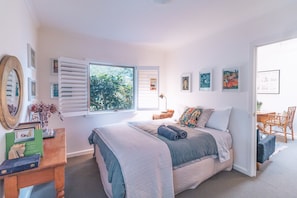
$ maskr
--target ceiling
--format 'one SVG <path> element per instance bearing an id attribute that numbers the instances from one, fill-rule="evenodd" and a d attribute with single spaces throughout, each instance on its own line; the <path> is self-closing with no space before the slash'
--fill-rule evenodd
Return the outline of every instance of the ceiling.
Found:
<path id="1" fill-rule="evenodd" d="M 193 40 L 201 39 L 208 35 L 222 30 L 240 23 L 245 22 L 289 5 L 295 0 L 167 0 L 168 2 L 164 0 L 25 0 L 36 19 L 41 27 L 54 28 L 100 38 L 130 43 L 150 45 L 166 48 L 171 48 L 180 46 Z"/>

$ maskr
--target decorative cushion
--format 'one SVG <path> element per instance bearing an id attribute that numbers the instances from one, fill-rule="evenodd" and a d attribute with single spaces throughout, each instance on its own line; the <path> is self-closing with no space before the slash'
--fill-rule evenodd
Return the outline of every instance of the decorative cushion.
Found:
<path id="1" fill-rule="evenodd" d="M 211 115 L 205 126 L 209 128 L 212 128 L 223 131 L 227 131 L 229 123 L 230 114 L 231 114 L 232 107 L 228 107 L 228 108 L 220 110 L 214 110 Z"/>
<path id="2" fill-rule="evenodd" d="M 180 124 L 183 125 L 190 127 L 196 127 L 197 121 L 202 112 L 201 109 L 196 108 L 192 107 L 191 108 L 187 108 L 182 115 L 179 120 Z"/>
<path id="3" fill-rule="evenodd" d="M 204 128 L 210 117 L 214 110 L 212 109 L 204 109 L 203 108 L 202 113 L 199 118 L 197 122 L 197 125 L 195 126 L 202 128 Z"/>

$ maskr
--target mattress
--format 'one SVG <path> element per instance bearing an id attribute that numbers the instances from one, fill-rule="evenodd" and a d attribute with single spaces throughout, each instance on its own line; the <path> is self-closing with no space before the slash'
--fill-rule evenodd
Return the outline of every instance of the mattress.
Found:
<path id="1" fill-rule="evenodd" d="M 213 156 L 206 157 L 198 161 L 193 162 L 173 170 L 174 195 L 189 189 L 194 189 L 197 187 L 204 181 L 221 171 L 231 171 L 233 163 L 233 151 L 234 150 L 230 149 L 230 155 L 231 153 L 230 159 L 226 161 L 221 163 L 217 158 L 213 158 Z M 94 145 L 95 156 L 96 160 L 100 173 L 101 180 L 106 194 L 109 198 L 112 198 L 112 189 L 111 185 L 108 181 L 108 173 L 103 159 L 99 149 L 97 145 Z"/>

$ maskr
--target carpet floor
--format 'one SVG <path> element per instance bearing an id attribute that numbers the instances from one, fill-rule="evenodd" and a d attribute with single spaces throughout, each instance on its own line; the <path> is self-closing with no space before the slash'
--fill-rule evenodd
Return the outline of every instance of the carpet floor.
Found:
<path id="1" fill-rule="evenodd" d="M 297 196 L 296 186 L 297 164 L 297 141 L 293 141 L 289 140 L 285 149 L 279 149 L 277 153 L 270 158 L 270 160 L 261 165 L 256 177 L 249 177 L 234 170 L 227 172 L 221 172 L 201 184 L 195 190 L 188 190 L 177 195 L 176 198 L 251 198 L 249 197 L 258 198 L 284 198 L 296 198 Z M 65 172 L 66 176 L 65 183 L 65 198 L 107 198 L 104 192 L 96 162 L 92 155 L 78 156 L 80 157 L 69 158 L 68 161 Z M 31 198 L 55 198 L 54 183 L 52 182 L 36 186 L 32 190 Z M 279 145 L 283 145 L 281 142 Z"/>

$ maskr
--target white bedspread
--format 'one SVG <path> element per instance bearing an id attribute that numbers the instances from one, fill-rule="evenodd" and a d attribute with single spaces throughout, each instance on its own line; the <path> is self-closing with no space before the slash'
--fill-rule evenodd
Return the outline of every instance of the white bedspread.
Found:
<path id="1" fill-rule="evenodd" d="M 126 191 L 126 198 L 150 198 L 152 197 L 157 198 L 174 198 L 173 176 L 170 152 L 167 146 L 164 142 L 153 136 L 139 131 L 135 132 L 136 129 L 132 128 L 125 123 L 119 124 L 111 125 L 96 129 L 97 132 L 100 137 L 111 150 L 116 155 L 120 165 L 125 183 Z"/>

